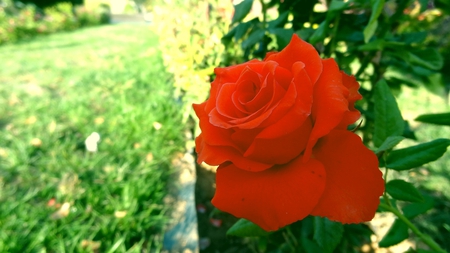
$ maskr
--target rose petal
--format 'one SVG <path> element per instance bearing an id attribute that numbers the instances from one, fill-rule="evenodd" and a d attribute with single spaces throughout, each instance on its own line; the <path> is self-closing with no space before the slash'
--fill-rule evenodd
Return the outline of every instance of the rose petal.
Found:
<path id="1" fill-rule="evenodd" d="M 348 101 L 346 98 L 349 93 L 347 88 L 342 83 L 342 75 L 339 70 L 339 68 L 334 59 L 323 60 L 323 72 L 314 87 L 314 100 L 312 108 L 312 115 L 314 123 L 314 126 L 312 131 L 305 151 L 304 160 L 309 159 L 313 147 L 316 143 L 318 139 L 328 134 L 333 129 L 337 127 L 342 120 L 346 111 L 348 111 Z"/>
<path id="2" fill-rule="evenodd" d="M 314 149 L 313 154 L 316 159 L 322 162 L 325 167 L 327 178 L 327 182 L 325 191 L 316 208 L 312 211 L 312 215 L 328 217 L 331 220 L 338 221 L 342 223 L 358 223 L 368 221 L 372 219 L 379 204 L 379 197 L 384 193 L 384 183 L 381 172 L 378 167 L 378 160 L 375 154 L 364 146 L 359 136 L 351 132 L 344 130 L 333 130 L 328 135 L 321 139 Z"/>
<path id="3" fill-rule="evenodd" d="M 280 137 L 285 135 L 297 129 L 302 125 L 311 113 L 312 101 L 313 86 L 307 74 L 303 63 L 299 62 L 294 64 L 293 69 L 294 78 L 285 96 L 277 106 L 273 113 L 274 117 L 279 118 L 276 122 L 263 130 L 257 138 L 270 139 Z M 288 109 L 291 109 L 283 115 L 277 115 L 281 112 L 284 112 L 285 108 L 290 107 L 280 103 L 286 103 L 288 105 L 296 103 Z"/>
<path id="4" fill-rule="evenodd" d="M 277 62 L 283 67 L 289 70 L 291 70 L 295 62 L 302 62 L 305 64 L 305 68 L 312 83 L 316 82 L 322 72 L 322 62 L 320 57 L 318 53 L 312 45 L 302 40 L 296 35 L 294 34 L 291 39 L 290 43 L 281 51 L 278 53 L 272 53 L 267 55 L 264 61 L 270 61 L 272 60 Z"/>
<path id="5" fill-rule="evenodd" d="M 239 168 L 250 171 L 261 171 L 271 167 L 275 163 L 267 163 L 252 160 L 243 156 L 243 154 L 251 143 L 260 130 L 256 129 L 244 130 L 236 130 L 220 128 L 210 124 L 204 109 L 206 107 L 205 103 L 201 104 L 194 104 L 193 107 L 199 119 L 199 122 L 202 133 L 195 139 L 196 147 L 196 151 L 198 155 L 197 162 L 200 163 L 205 162 L 211 165 L 219 165 L 225 162 L 234 162 Z M 238 136 L 241 141 L 235 141 Z M 242 138 L 244 136 L 247 138 Z"/>
<path id="6" fill-rule="evenodd" d="M 246 151 L 249 147 L 254 141 L 256 136 L 260 133 L 261 129 L 236 129 L 234 133 L 231 136 L 231 140 L 240 148 L 238 149 L 242 151 L 242 154 L 246 152 Z M 272 164 L 274 163 L 269 163 Z"/>
<path id="7" fill-rule="evenodd" d="M 274 75 L 274 71 L 277 65 L 274 61 L 266 64 L 265 69 L 268 72 L 263 73 L 264 78 L 262 79 L 260 84 L 260 88 L 257 95 L 253 99 L 248 101 L 243 104 L 250 112 L 254 112 L 258 110 L 263 107 L 267 106 L 269 107 L 280 100 L 280 98 L 284 95 L 286 91 L 284 90 L 282 86 L 278 85 L 275 81 Z"/>
<path id="8" fill-rule="evenodd" d="M 194 104 L 193 107 L 196 114 L 199 119 L 199 125 L 205 140 L 211 145 L 232 146 L 238 148 L 237 146 L 233 144 L 230 138 L 231 134 L 232 134 L 231 130 L 217 127 L 209 123 L 209 118 L 204 109 L 206 105 L 206 102 L 201 104 Z"/>
<path id="9" fill-rule="evenodd" d="M 222 85 L 226 83 L 235 83 L 238 79 L 243 70 L 248 67 L 260 74 L 262 70 L 265 63 L 255 59 L 245 63 L 233 66 L 222 68 L 215 68 L 214 71 L 216 75 L 215 80 L 211 83 L 210 96 L 206 103 L 205 112 L 209 112 L 216 107 L 216 101 L 217 97 Z"/>
<path id="10" fill-rule="evenodd" d="M 272 100 L 268 103 L 272 106 L 259 115 L 254 114 L 247 117 L 230 121 L 230 126 L 238 127 L 242 129 L 253 129 L 257 127 L 265 127 L 276 122 L 280 125 L 279 120 L 283 117 L 290 111 L 296 112 L 299 110 L 291 110 L 296 103 L 297 107 L 304 106 L 301 100 L 297 99 L 297 90 L 300 88 L 294 83 L 302 83 L 301 91 L 306 94 L 309 88 L 311 94 L 312 92 L 312 86 L 309 82 L 306 72 L 299 70 L 298 77 L 294 80 L 300 80 L 296 82 L 289 81 L 293 84 L 286 87 L 278 82 L 274 84 L 276 87 L 273 92 Z M 277 79 L 284 83 L 287 80 L 281 80 L 280 75 Z M 302 118 L 300 116 L 298 123 L 301 125 Z M 275 74 L 285 74 L 282 70 Z M 306 110 L 310 110 L 310 106 L 306 106 Z M 289 90 L 284 91 L 285 87 Z"/>
<path id="11" fill-rule="evenodd" d="M 216 110 L 219 113 L 215 114 L 208 114 L 211 118 L 211 122 L 223 121 L 227 122 L 229 119 L 233 119 L 235 118 L 244 116 L 244 114 L 240 113 L 233 104 L 230 98 L 231 98 L 233 94 L 236 90 L 236 84 L 232 83 L 223 84 L 219 91 L 218 96 L 216 99 L 217 103 L 215 108 L 212 111 Z M 217 123 L 213 125 L 221 125 Z"/>
<path id="12" fill-rule="evenodd" d="M 348 111 L 346 112 L 345 113 L 343 118 L 338 127 L 342 129 L 347 129 L 347 126 L 356 122 L 360 117 L 360 113 L 354 106 L 356 101 L 362 99 L 362 97 L 358 90 L 360 86 L 355 77 L 353 76 L 347 75 L 345 72 L 341 71 L 343 84 L 347 87 L 349 91 L 348 100 Z"/>
<path id="13" fill-rule="evenodd" d="M 216 192 L 212 202 L 214 206 L 221 210 L 232 214 L 237 217 L 248 219 L 267 231 L 273 231 L 306 217 L 316 205 L 325 187 L 325 175 L 323 165 L 318 161 L 311 159 L 306 163 L 302 163 L 300 158 L 282 166 L 276 166 L 261 172 L 250 172 L 242 170 L 231 164 L 222 165 L 218 168 L 216 176 Z"/>
<path id="14" fill-rule="evenodd" d="M 305 148 L 308 140 L 309 134 L 312 128 L 312 124 L 310 120 L 306 120 L 302 126 L 292 132 L 280 137 L 275 138 L 271 139 L 264 139 L 256 137 L 251 145 L 244 154 L 244 156 L 257 161 L 265 163 L 279 164 L 283 164 L 288 162 L 296 157 L 300 155 Z"/>
<path id="15" fill-rule="evenodd" d="M 274 71 L 273 75 L 277 83 L 278 84 L 286 91 L 287 91 L 291 82 L 293 78 L 293 74 L 290 68 L 289 70 L 279 66 L 279 65 L 277 62 L 277 66 L 274 70 Z"/>
<path id="16" fill-rule="evenodd" d="M 238 150 L 234 148 L 226 146 L 216 146 L 210 145 L 204 141 L 202 133 L 195 139 L 196 147 L 196 151 L 198 155 L 197 161 L 200 165 L 200 163 L 205 162 L 210 165 L 215 166 L 220 165 L 226 162 L 231 162 L 243 170 L 252 171 L 252 172 L 265 170 L 273 166 L 273 163 L 267 164 L 249 159 L 242 156 L 242 153 Z"/>
<path id="17" fill-rule="evenodd" d="M 216 101 L 216 107 L 212 107 L 209 113 L 210 119 L 210 123 L 218 127 L 225 128 L 231 128 L 252 129 L 260 126 L 271 114 L 276 107 L 280 100 L 286 93 L 285 88 L 287 79 L 293 75 L 277 67 L 277 62 L 268 62 L 262 68 L 262 73 L 256 73 L 252 68 L 248 67 L 243 68 L 236 83 L 224 83 L 219 87 L 213 81 L 213 86 L 219 91 L 216 91 L 218 98 L 210 98 L 205 108 L 207 111 L 211 101 Z M 250 65 L 260 68 L 262 67 L 255 63 Z"/>
<path id="18" fill-rule="evenodd" d="M 242 75 L 239 79 L 236 84 L 236 90 L 231 96 L 227 96 L 223 99 L 231 99 L 235 107 L 240 111 L 244 113 L 242 117 L 244 117 L 251 113 L 244 105 L 253 100 L 257 93 L 260 88 L 260 82 L 262 77 L 259 74 L 252 72 L 250 68 L 247 69 L 249 70 L 245 70 Z M 257 80 L 251 80 L 255 78 Z M 220 105 L 220 103 L 217 104 Z"/>
<path id="19" fill-rule="evenodd" d="M 220 81 L 217 83 L 235 83 L 238 79 L 241 73 L 245 68 L 249 68 L 256 72 L 257 73 L 262 73 L 263 68 L 265 64 L 265 63 L 259 60 L 255 59 L 254 59 L 247 62 L 227 67 L 219 68 L 215 68 L 214 70 L 216 77 L 215 81 L 216 80 Z"/>

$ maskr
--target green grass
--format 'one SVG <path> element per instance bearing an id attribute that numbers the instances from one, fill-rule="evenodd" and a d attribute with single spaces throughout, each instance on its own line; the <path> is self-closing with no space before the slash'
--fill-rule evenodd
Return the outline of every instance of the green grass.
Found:
<path id="1" fill-rule="evenodd" d="M 0 252 L 147 252 L 160 248 L 168 209 L 162 202 L 167 191 L 166 185 L 171 169 L 171 155 L 184 146 L 180 107 L 172 98 L 171 76 L 165 71 L 160 54 L 157 49 L 158 39 L 147 26 L 116 25 L 81 30 L 71 33 L 56 34 L 25 42 L 0 46 Z M 98 132 L 101 137 L 97 153 L 86 152 L 84 141 L 92 132 Z M 70 204 L 67 215 L 57 212 L 64 203 Z M 54 198 L 55 204 L 49 203 Z"/>

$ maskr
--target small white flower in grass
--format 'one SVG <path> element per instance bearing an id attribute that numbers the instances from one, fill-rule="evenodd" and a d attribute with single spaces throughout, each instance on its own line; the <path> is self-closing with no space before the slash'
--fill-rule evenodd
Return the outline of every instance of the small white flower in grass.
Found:
<path id="1" fill-rule="evenodd" d="M 0 148 L 0 157 L 5 158 L 8 156 L 8 153 L 6 149 L 2 148 Z"/>
<path id="2" fill-rule="evenodd" d="M 51 218 L 57 220 L 57 219 L 61 219 L 68 216 L 70 212 L 70 207 L 71 207 L 70 203 L 66 202 L 60 207 L 60 209 L 56 211 L 56 212 L 51 215 Z"/>
<path id="3" fill-rule="evenodd" d="M 86 150 L 90 152 L 97 152 L 98 148 L 97 146 L 99 141 L 100 141 L 100 135 L 96 132 L 94 132 L 88 136 L 85 141 Z"/>
<path id="4" fill-rule="evenodd" d="M 82 240 L 81 245 L 81 247 L 85 249 L 89 249 L 93 251 L 97 251 L 101 246 L 101 242 L 99 241 L 86 240 Z"/>
<path id="5" fill-rule="evenodd" d="M 153 128 L 154 126 L 155 130 L 158 130 L 162 128 L 162 124 L 158 122 L 153 122 Z"/>
<path id="6" fill-rule="evenodd" d="M 42 145 L 42 141 L 38 138 L 33 138 L 30 142 L 31 145 L 35 147 L 40 147 Z"/>
<path id="7" fill-rule="evenodd" d="M 128 211 L 115 211 L 114 215 L 115 217 L 121 219 L 119 218 L 124 218 L 126 216 L 127 212 Z"/>

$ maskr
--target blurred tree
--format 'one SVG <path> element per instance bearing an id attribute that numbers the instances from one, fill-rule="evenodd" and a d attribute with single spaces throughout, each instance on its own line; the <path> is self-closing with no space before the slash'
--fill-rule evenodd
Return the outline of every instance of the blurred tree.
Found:
<path id="1" fill-rule="evenodd" d="M 31 3 L 35 5 L 40 8 L 44 8 L 52 6 L 57 4 L 60 3 L 68 2 L 72 4 L 73 5 L 80 5 L 84 4 L 84 0 L 23 0 L 19 2 L 21 2 L 26 4 Z"/>

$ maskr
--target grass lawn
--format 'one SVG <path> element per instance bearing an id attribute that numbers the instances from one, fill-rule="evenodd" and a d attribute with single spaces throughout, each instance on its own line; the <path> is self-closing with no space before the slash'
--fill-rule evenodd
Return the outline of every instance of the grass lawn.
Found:
<path id="1" fill-rule="evenodd" d="M 34 40 L 0 47 L 0 252 L 149 252 L 160 248 L 168 207 L 164 206 L 163 199 L 166 193 L 166 182 L 171 170 L 171 154 L 184 148 L 180 107 L 173 99 L 171 77 L 165 70 L 158 49 L 158 39 L 147 25 L 112 25 L 41 37 Z M 85 139 L 96 131 L 101 137 L 97 152 L 88 152 L 85 147 Z"/>

